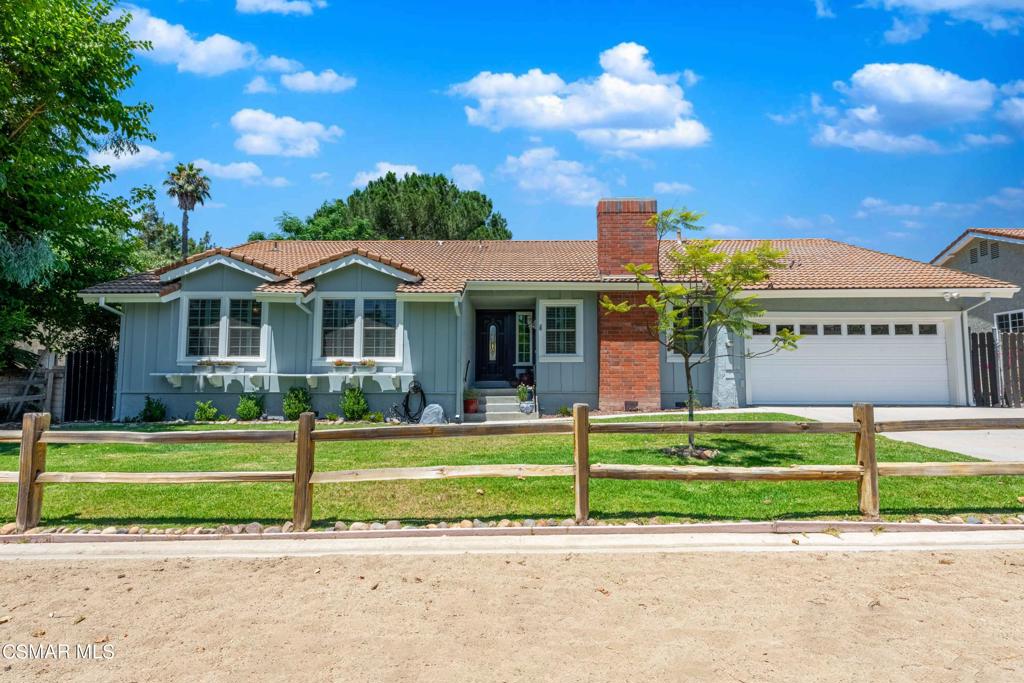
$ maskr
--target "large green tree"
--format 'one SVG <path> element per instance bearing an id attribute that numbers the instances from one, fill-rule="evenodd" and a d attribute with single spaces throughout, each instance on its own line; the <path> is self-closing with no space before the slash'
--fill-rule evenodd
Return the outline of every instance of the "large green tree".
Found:
<path id="1" fill-rule="evenodd" d="M 268 235 L 261 232 L 252 233 L 249 239 L 322 239 L 339 240 L 362 239 L 421 239 L 444 240 L 479 239 L 510 239 L 512 235 L 503 216 L 494 210 L 492 201 L 481 192 L 460 190 L 447 176 L 436 174 L 408 174 L 401 178 L 391 172 L 368 183 L 365 188 L 354 191 L 348 198 L 326 202 L 305 220 L 286 213 L 278 218 L 278 231 Z"/>
<path id="2" fill-rule="evenodd" d="M 132 197 L 134 224 L 132 232 L 134 264 L 139 270 L 149 270 L 173 263 L 181 258 L 182 233 L 178 225 L 165 219 L 163 214 L 157 209 L 155 188 L 147 185 L 133 190 Z M 209 249 L 212 245 L 212 237 L 207 230 L 198 240 L 190 236 L 188 240 L 188 254 L 194 254 Z"/>
<path id="3" fill-rule="evenodd" d="M 90 162 L 89 154 L 104 151 L 117 155 L 136 152 L 138 142 L 153 139 L 148 127 L 149 104 L 121 101 L 138 71 L 132 52 L 149 46 L 131 39 L 127 31 L 128 16 L 117 14 L 109 0 L 3 0 L 0 4 L 0 368 L 25 360 L 14 344 L 35 340 L 57 351 L 110 339 L 116 329 L 116 318 L 82 303 L 74 296 L 79 289 L 121 275 L 133 264 L 130 244 L 125 238 L 133 223 L 128 200 L 106 195 L 100 188 L 114 176 L 108 166 Z"/>

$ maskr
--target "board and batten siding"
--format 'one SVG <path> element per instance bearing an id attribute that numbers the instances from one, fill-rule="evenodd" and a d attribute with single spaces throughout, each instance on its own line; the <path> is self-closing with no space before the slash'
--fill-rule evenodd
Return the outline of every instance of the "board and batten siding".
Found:
<path id="1" fill-rule="evenodd" d="M 596 292 L 585 292 L 544 291 L 535 293 L 537 300 L 565 299 L 570 300 L 582 300 L 583 350 L 583 362 L 540 362 L 536 363 L 535 378 L 537 394 L 542 413 L 548 414 L 556 412 L 562 406 L 571 407 L 575 403 L 586 403 L 595 409 L 598 405 L 599 383 L 599 353 L 598 322 L 599 308 Z M 535 315 L 538 325 L 536 342 L 539 349 L 539 335 L 545 334 L 542 328 L 544 322 L 538 305 Z"/>
<path id="2" fill-rule="evenodd" d="M 146 394 L 165 402 L 170 418 L 191 418 L 197 401 L 210 400 L 221 411 L 233 417 L 238 398 L 245 389 L 241 380 L 225 380 L 226 387 L 208 387 L 197 392 L 195 378 L 183 378 L 180 390 L 172 387 L 163 377 L 153 377 L 152 373 L 192 372 L 191 365 L 179 366 L 177 357 L 181 300 L 162 303 L 130 303 L 123 306 L 118 361 L 116 419 L 133 418 L 142 408 Z M 454 415 L 459 376 L 455 351 L 459 333 L 456 312 L 451 303 L 407 301 L 403 301 L 403 371 L 414 373 L 424 389 L 429 402 L 441 404 L 449 416 Z M 314 317 L 290 302 L 263 302 L 264 314 L 270 329 L 265 365 L 247 366 L 255 371 L 287 374 L 326 373 L 324 366 L 313 366 Z M 393 292 L 397 282 L 393 278 L 360 266 L 351 266 L 319 278 L 317 292 Z M 262 281 L 228 267 L 214 266 L 182 278 L 183 292 L 249 292 Z M 271 379 L 263 390 L 267 414 L 282 415 L 281 397 L 290 386 L 308 386 L 304 377 Z M 317 387 L 310 390 L 314 407 L 322 416 L 329 412 L 340 412 L 339 403 L 342 392 L 329 392 L 327 378 L 320 378 Z M 382 392 L 371 382 L 364 388 L 371 410 L 386 410 L 393 404 L 402 402 L 403 391 Z"/>

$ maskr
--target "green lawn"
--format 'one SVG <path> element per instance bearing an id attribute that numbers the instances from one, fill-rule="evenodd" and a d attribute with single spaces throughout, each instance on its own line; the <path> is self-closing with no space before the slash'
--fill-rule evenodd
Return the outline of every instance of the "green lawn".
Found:
<path id="1" fill-rule="evenodd" d="M 573 502 L 571 477 L 528 479 L 486 479 L 317 485 L 314 489 L 314 526 L 326 526 L 337 520 L 362 521 L 396 519 L 415 524 L 471 518 L 485 519 L 564 518 L 572 514 Z M 855 482 L 658 482 L 591 480 L 591 516 L 604 520 L 638 520 L 658 516 L 664 521 L 827 518 L 856 518 L 858 514 Z M 291 516 L 291 485 L 281 484 L 117 485 L 102 484 L 47 484 L 41 524 L 94 526 L 138 524 L 149 526 L 218 525 L 254 521 L 279 524 Z M 503 463 L 571 463 L 570 435 L 549 435 L 317 444 L 316 461 L 319 470 L 382 467 Z M 142 445 L 49 445 L 46 469 L 58 471 L 290 470 L 294 465 L 294 444 L 249 445 L 245 444 L 146 446 Z M 1024 477 L 882 479 L 880 486 L 882 515 L 891 519 L 972 513 L 1017 514 L 1024 512 Z M 721 450 L 715 465 L 853 464 L 853 435 L 700 435 L 699 442 Z M 686 437 L 653 435 L 591 435 L 592 463 L 680 464 L 679 460 L 659 451 Z M 890 461 L 956 461 L 969 457 L 878 437 L 878 458 Z M 16 486 L 0 484 L 0 518 L 14 519 Z M 17 470 L 17 445 L 0 443 L 0 470 Z M 782 414 L 736 414 L 729 420 L 798 420 Z M 102 428 L 152 430 L 156 427 L 107 425 Z M 210 429 L 206 426 L 162 426 L 158 429 Z M 277 424 L 264 428 L 289 429 L 295 424 Z M 219 428 L 252 428 L 239 425 L 225 425 Z"/>

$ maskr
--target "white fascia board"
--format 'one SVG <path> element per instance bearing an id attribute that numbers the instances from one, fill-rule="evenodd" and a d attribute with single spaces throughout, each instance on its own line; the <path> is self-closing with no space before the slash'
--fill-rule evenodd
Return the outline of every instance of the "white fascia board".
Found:
<path id="1" fill-rule="evenodd" d="M 1020 290 L 1019 286 L 1003 288 L 926 288 L 886 289 L 880 288 L 866 289 L 754 289 L 744 290 L 743 294 L 764 298 L 896 298 L 943 297 L 948 293 L 955 293 L 961 297 L 983 297 L 990 294 L 994 298 L 1011 298 Z M 548 290 L 573 291 L 622 291 L 651 290 L 650 286 L 645 284 L 618 282 L 522 282 L 468 281 L 466 287 L 466 291 L 480 292 L 487 291 L 525 291 Z"/>
<path id="2" fill-rule="evenodd" d="M 352 254 L 316 267 L 298 274 L 296 278 L 301 281 L 307 281 L 324 275 L 331 272 L 354 265 L 362 266 L 377 271 L 406 282 L 418 282 L 421 278 L 378 261 L 356 254 Z"/>
<path id="3" fill-rule="evenodd" d="M 1024 244 L 1024 239 L 969 231 L 963 237 L 932 260 L 930 264 L 941 266 L 952 258 L 971 242 L 976 239 L 982 239 L 1002 242 L 1014 244 Z"/>
<path id="4" fill-rule="evenodd" d="M 183 265 L 160 275 L 161 282 L 168 282 L 176 280 L 184 276 L 212 266 L 220 265 L 233 268 L 245 273 L 267 281 L 273 281 L 280 279 L 278 275 L 244 262 L 222 254 L 216 254 L 197 261 Z"/>
<path id="5" fill-rule="evenodd" d="M 396 292 L 396 298 L 401 301 L 418 302 L 458 302 L 462 299 L 461 295 L 454 293 L 422 293 Z"/>
<path id="6" fill-rule="evenodd" d="M 76 295 L 86 303 L 93 303 L 98 304 L 102 297 L 106 303 L 131 303 L 160 302 L 162 297 L 157 293 L 118 293 L 102 294 L 80 293 Z"/>

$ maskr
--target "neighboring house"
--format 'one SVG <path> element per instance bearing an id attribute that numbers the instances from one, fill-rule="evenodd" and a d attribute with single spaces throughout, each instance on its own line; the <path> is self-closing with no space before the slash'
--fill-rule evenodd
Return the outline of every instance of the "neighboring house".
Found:
<path id="1" fill-rule="evenodd" d="M 448 415 L 459 420 L 465 386 L 508 386 L 524 373 L 533 373 L 541 410 L 548 414 L 578 401 L 605 410 L 673 408 L 687 399 L 682 363 L 648 336 L 649 313 L 605 314 L 597 302 L 604 292 L 614 298 L 642 297 L 623 264 L 665 261 L 675 241 L 659 239 L 646 220 L 657 210 L 655 200 L 609 200 L 597 204 L 597 241 L 262 241 L 209 250 L 174 265 L 88 288 L 79 295 L 122 316 L 117 387 L 117 419 L 137 415 L 147 394 L 164 400 L 175 417 L 191 415 L 195 401 L 211 399 L 218 408 L 232 413 L 240 391 L 266 391 L 268 413 L 280 416 L 282 393 L 292 386 L 309 386 L 319 414 L 335 410 L 346 382 L 360 382 L 374 410 L 399 402 L 413 378 L 421 383 L 429 401 L 441 403 Z M 1019 290 L 1011 284 L 824 239 L 773 240 L 772 244 L 789 252 L 787 265 L 756 291 L 767 311 L 750 339 L 722 335 L 707 352 L 733 354 L 701 366 L 695 378 L 701 402 L 731 404 L 851 403 L 966 404 L 968 380 L 964 349 L 963 310 L 987 297 L 1008 298 Z M 744 361 L 744 349 L 763 350 L 781 326 L 790 326 L 803 336 L 797 351 Z M 750 249 L 755 240 L 724 240 L 721 250 Z M 336 368 L 336 361 L 356 362 L 372 358 L 374 367 Z"/>
<path id="2" fill-rule="evenodd" d="M 933 264 L 1010 282 L 1018 286 L 1024 286 L 1024 228 L 969 228 L 932 260 Z M 968 311 L 969 329 L 974 332 L 987 332 L 995 328 L 1002 332 L 1015 332 L 1024 331 L 1024 295 L 1019 292 L 1010 298 L 995 298 Z"/>

